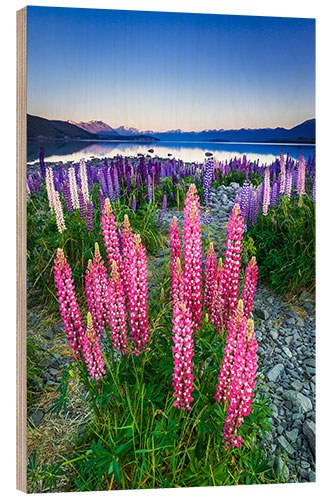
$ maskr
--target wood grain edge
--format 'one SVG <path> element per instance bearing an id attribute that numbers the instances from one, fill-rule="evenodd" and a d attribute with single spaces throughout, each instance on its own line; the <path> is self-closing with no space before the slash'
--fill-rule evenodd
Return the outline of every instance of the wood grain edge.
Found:
<path id="1" fill-rule="evenodd" d="M 26 334 L 26 320 L 27 316 L 26 299 L 27 292 L 26 273 L 26 236 L 27 232 L 26 207 L 26 170 L 27 148 L 27 79 L 26 75 L 27 69 L 27 8 L 17 11 L 16 26 L 17 39 L 16 44 L 16 129 L 17 133 L 16 140 L 16 228 L 17 232 L 16 243 L 16 284 L 17 288 L 16 311 L 16 488 L 26 493 L 27 489 L 26 427 L 27 417 L 27 377 L 26 373 L 27 361 Z"/>

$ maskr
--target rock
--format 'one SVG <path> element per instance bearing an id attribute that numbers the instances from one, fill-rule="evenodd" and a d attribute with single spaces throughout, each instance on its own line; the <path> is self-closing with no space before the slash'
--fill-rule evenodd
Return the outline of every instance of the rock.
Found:
<path id="1" fill-rule="evenodd" d="M 289 471 L 288 467 L 285 462 L 282 458 L 278 457 L 275 462 L 276 471 L 278 476 L 278 479 L 283 481 L 286 482 L 288 481 L 289 477 Z"/>
<path id="2" fill-rule="evenodd" d="M 292 354 L 289 348 L 285 347 L 282 348 L 286 355 L 290 358 L 292 357 Z"/>
<path id="3" fill-rule="evenodd" d="M 302 292 L 299 297 L 299 301 L 302 302 L 308 301 L 311 300 L 311 296 L 310 292 L 309 292 L 305 290 L 303 291 Z"/>
<path id="4" fill-rule="evenodd" d="M 38 410 L 34 412 L 29 416 L 30 425 L 32 422 L 33 426 L 37 427 L 40 425 L 43 418 L 43 412 L 39 410 Z"/>
<path id="5" fill-rule="evenodd" d="M 268 312 L 264 309 L 261 308 L 257 306 L 253 308 L 253 313 L 258 316 L 258 317 L 262 319 L 267 320 L 269 316 Z"/>
<path id="6" fill-rule="evenodd" d="M 293 455 L 295 454 L 295 450 L 288 442 L 283 435 L 282 435 L 278 437 L 277 440 L 282 449 L 282 450 L 286 451 L 289 455 Z"/>
<path id="7" fill-rule="evenodd" d="M 290 431 L 286 431 L 286 435 L 289 441 L 293 442 L 294 441 L 297 439 L 299 433 L 298 429 L 295 428 Z"/>
<path id="8" fill-rule="evenodd" d="M 240 186 L 237 182 L 231 182 L 230 185 L 233 189 L 233 190 L 237 190 L 241 187 Z"/>
<path id="9" fill-rule="evenodd" d="M 284 398 L 290 401 L 292 401 L 293 404 L 298 407 L 300 411 L 304 413 L 311 410 L 313 408 L 311 400 L 307 397 L 302 394 L 302 393 L 290 390 L 288 390 L 284 392 Z"/>
<path id="10" fill-rule="evenodd" d="M 316 366 L 316 362 L 314 358 L 308 358 L 304 360 L 304 364 L 310 367 L 311 367 L 315 368 Z"/>
<path id="11" fill-rule="evenodd" d="M 300 392 L 302 390 L 303 386 L 303 384 L 297 379 L 292 382 L 291 386 L 295 391 Z"/>
<path id="12" fill-rule="evenodd" d="M 315 456 L 316 438 L 316 433 L 315 424 L 312 420 L 308 420 L 304 422 L 303 427 L 303 432 L 309 442 L 310 448 L 314 456 Z"/>
<path id="13" fill-rule="evenodd" d="M 149 149 L 148 152 L 150 153 L 154 153 L 154 149 Z"/>
<path id="14" fill-rule="evenodd" d="M 64 332 L 64 327 L 62 322 L 55 324 L 53 328 L 53 329 L 55 333 L 59 333 Z"/>
<path id="15" fill-rule="evenodd" d="M 53 338 L 53 332 L 51 331 L 48 332 L 43 335 L 43 339 L 44 338 L 47 340 L 52 340 Z"/>
<path id="16" fill-rule="evenodd" d="M 310 471 L 309 474 L 309 478 L 308 476 L 309 482 L 316 482 L 316 475 L 314 471 Z"/>
<path id="17" fill-rule="evenodd" d="M 270 329 L 268 332 L 268 335 L 274 340 L 278 339 L 279 333 L 278 335 L 278 331 L 274 329 Z"/>
<path id="18" fill-rule="evenodd" d="M 270 382 L 275 382 L 281 375 L 284 370 L 284 365 L 281 363 L 279 363 L 269 370 L 266 376 Z"/>

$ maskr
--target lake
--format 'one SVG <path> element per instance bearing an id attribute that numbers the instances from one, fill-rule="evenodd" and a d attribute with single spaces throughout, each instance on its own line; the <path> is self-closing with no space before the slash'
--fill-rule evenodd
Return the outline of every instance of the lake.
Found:
<path id="1" fill-rule="evenodd" d="M 78 162 L 82 157 L 89 161 L 89 157 L 102 158 L 110 158 L 118 155 L 127 156 L 135 156 L 139 153 L 166 158 L 171 154 L 170 158 L 181 159 L 186 162 L 203 162 L 206 152 L 211 152 L 217 160 L 228 160 L 235 157 L 241 157 L 244 153 L 250 161 L 254 161 L 258 159 L 260 163 L 270 163 L 279 156 L 281 150 L 294 159 L 298 159 L 302 151 L 306 159 L 315 153 L 315 145 L 306 145 L 243 143 L 194 142 L 172 142 L 162 141 L 154 143 L 141 143 L 73 141 L 56 141 L 28 142 L 27 156 L 29 164 L 38 161 L 40 146 L 45 147 L 45 161 L 52 162 L 61 162 L 65 163 L 69 161 Z M 155 153 L 148 153 L 148 149 L 153 149 Z"/>

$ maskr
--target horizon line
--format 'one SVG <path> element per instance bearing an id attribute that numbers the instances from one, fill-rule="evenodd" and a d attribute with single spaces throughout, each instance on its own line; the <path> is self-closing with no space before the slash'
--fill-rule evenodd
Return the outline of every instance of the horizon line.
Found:
<path id="1" fill-rule="evenodd" d="M 297 123 L 289 128 L 279 125 L 275 127 L 259 127 L 254 128 L 246 127 L 242 127 L 238 129 L 233 128 L 227 129 L 222 128 L 216 129 L 202 129 L 198 131 L 192 130 L 188 131 L 180 129 L 171 129 L 163 131 L 154 130 L 141 130 L 141 134 L 142 133 L 152 132 L 153 133 L 165 133 L 173 131 L 179 130 L 183 133 L 199 133 L 205 131 L 229 131 L 252 130 L 260 130 L 269 129 L 274 130 L 278 128 L 283 128 L 287 130 L 290 130 L 297 126 L 309 121 L 317 119 L 313 117 L 304 120 L 301 122 Z M 131 125 L 131 126 L 122 125 L 116 126 L 112 126 L 108 123 L 102 120 L 92 119 L 93 120 L 85 121 L 81 120 L 82 123 L 101 122 L 107 125 L 115 130 L 116 129 L 121 127 L 128 128 L 132 128 L 136 129 L 140 131 L 137 127 Z M 62 121 L 68 123 L 72 121 L 76 123 L 80 123 L 74 120 L 66 119 L 68 120 L 63 120 L 55 118 L 48 118 L 27 112 L 27 115 L 34 116 L 44 119 L 52 121 Z"/>

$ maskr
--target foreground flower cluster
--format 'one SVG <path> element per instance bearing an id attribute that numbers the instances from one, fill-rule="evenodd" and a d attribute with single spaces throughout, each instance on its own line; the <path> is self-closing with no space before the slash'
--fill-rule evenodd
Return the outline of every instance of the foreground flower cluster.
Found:
<path id="1" fill-rule="evenodd" d="M 149 341 L 147 295 L 148 295 L 146 254 L 139 235 L 133 235 L 127 217 L 124 222 L 122 234 L 123 248 L 123 255 L 121 255 L 115 220 L 109 199 L 106 199 L 102 219 L 102 229 L 109 267 L 109 274 L 100 253 L 98 244 L 96 242 L 94 258 L 88 262 L 85 278 L 85 284 L 88 309 L 88 326 L 85 332 L 82 322 L 81 315 L 75 293 L 75 287 L 70 267 L 64 255 L 63 250 L 58 249 L 54 267 L 54 274 L 59 306 L 69 343 L 75 359 L 85 361 L 90 377 L 97 380 L 103 377 L 104 369 L 104 363 L 101 340 L 108 326 L 113 348 L 119 350 L 122 355 L 128 354 L 130 350 L 130 342 L 132 342 L 134 354 L 139 355 Z M 128 338 L 128 331 L 132 334 Z M 129 324 L 129 330 L 127 324 L 127 319 Z"/>
<path id="2" fill-rule="evenodd" d="M 200 342 L 203 312 L 221 334 L 221 342 L 226 338 L 223 360 L 217 380 L 215 400 L 217 404 L 221 403 L 225 406 L 227 414 L 223 430 L 223 440 L 227 447 L 240 446 L 242 439 L 238 434 L 238 430 L 245 416 L 250 413 L 256 374 L 256 353 L 257 347 L 251 314 L 257 279 L 257 265 L 254 257 L 248 263 L 241 299 L 239 295 L 240 281 L 240 263 L 244 225 L 239 205 L 235 205 L 229 220 L 225 254 L 218 264 L 213 245 L 209 245 L 203 287 L 199 203 L 196 187 L 191 184 L 185 202 L 185 218 L 182 246 L 181 235 L 175 216 L 170 229 L 170 273 L 172 308 L 173 370 L 174 406 L 184 411 L 190 411 L 193 398 L 196 341 Z M 62 250 L 58 249 L 54 270 L 58 301 L 69 344 L 77 361 L 84 361 L 89 377 L 98 381 L 103 378 L 109 364 L 102 346 L 109 345 L 121 355 L 139 354 L 146 349 L 149 341 L 148 318 L 148 293 L 146 253 L 139 235 L 133 234 L 129 221 L 126 216 L 119 236 L 110 200 L 106 197 L 101 222 L 102 231 L 107 260 L 106 267 L 96 242 L 93 259 L 89 260 L 85 275 L 85 285 L 88 310 L 86 329 L 84 328 L 76 296 L 71 270 Z M 89 196 L 85 188 L 81 196 Z"/>
<path id="3" fill-rule="evenodd" d="M 257 347 L 251 315 L 254 296 L 257 280 L 257 266 L 255 258 L 251 259 L 247 267 L 241 300 L 239 298 L 241 256 L 244 225 L 240 207 L 236 204 L 229 219 L 224 266 L 220 258 L 218 266 L 213 244 L 210 244 L 206 261 L 203 305 L 208 318 L 222 335 L 226 334 L 226 345 L 215 396 L 217 403 L 221 402 L 227 407 L 227 416 L 223 431 L 225 447 L 240 446 L 242 439 L 237 433 L 244 417 L 250 413 L 256 374 L 256 355 Z M 202 310 L 202 289 L 200 225 L 199 209 L 195 185 L 191 184 L 185 203 L 183 271 L 181 261 L 181 239 L 176 217 L 174 217 L 170 230 L 170 267 L 171 295 L 173 307 L 174 374 L 173 378 L 175 406 L 183 410 L 191 410 L 193 386 L 194 347 L 193 332 L 200 329 Z"/>

